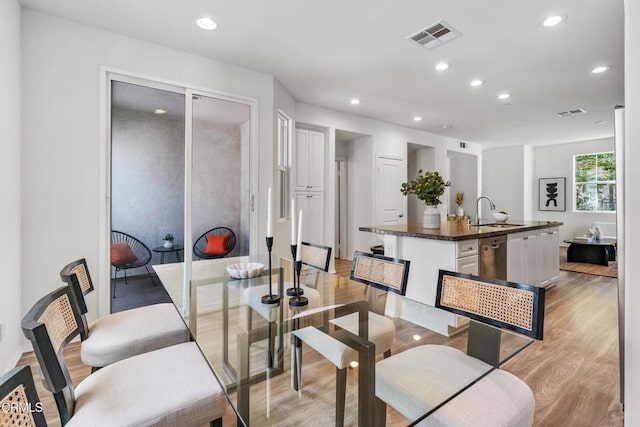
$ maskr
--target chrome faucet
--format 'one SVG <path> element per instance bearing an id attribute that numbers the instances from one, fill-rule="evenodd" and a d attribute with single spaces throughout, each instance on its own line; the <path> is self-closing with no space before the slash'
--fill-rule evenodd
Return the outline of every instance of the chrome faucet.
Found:
<path id="1" fill-rule="evenodd" d="M 476 199 L 476 208 L 474 221 L 474 225 L 480 225 L 480 219 L 478 214 L 480 202 L 483 198 L 489 201 L 491 210 L 495 210 L 495 205 L 491 199 L 488 196 L 482 195 Z"/>

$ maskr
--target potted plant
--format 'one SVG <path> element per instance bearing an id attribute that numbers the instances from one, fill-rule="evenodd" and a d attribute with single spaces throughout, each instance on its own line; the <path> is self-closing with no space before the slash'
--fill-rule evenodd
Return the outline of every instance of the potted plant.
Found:
<path id="1" fill-rule="evenodd" d="M 414 180 L 402 184 L 401 191 L 403 195 L 416 194 L 417 198 L 425 203 L 426 207 L 423 216 L 423 228 L 440 228 L 440 213 L 437 207 L 441 202 L 439 198 L 443 195 L 447 186 L 450 186 L 450 182 L 445 182 L 442 176 L 437 172 L 424 171 L 420 169 L 417 176 Z"/>
<path id="2" fill-rule="evenodd" d="M 174 236 L 170 233 L 169 233 L 165 235 L 163 239 L 164 244 L 163 246 L 168 249 L 173 247 Z"/>
<path id="3" fill-rule="evenodd" d="M 457 206 L 458 206 L 457 211 L 457 216 L 459 217 L 463 217 L 464 215 L 463 203 L 464 201 L 464 193 L 462 192 L 457 192 L 455 201 Z"/>

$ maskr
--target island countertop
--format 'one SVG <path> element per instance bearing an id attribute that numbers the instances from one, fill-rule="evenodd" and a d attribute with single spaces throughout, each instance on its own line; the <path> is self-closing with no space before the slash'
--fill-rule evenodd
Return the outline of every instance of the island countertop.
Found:
<path id="1" fill-rule="evenodd" d="M 421 223 L 413 224 L 386 225 L 376 226 L 367 226 L 359 227 L 360 231 L 391 235 L 413 237 L 436 240 L 444 240 L 453 241 L 473 239 L 498 236 L 538 229 L 561 226 L 564 223 L 553 221 L 525 221 L 511 220 L 505 224 L 487 223 L 484 225 L 476 226 L 468 225 L 465 223 L 454 221 L 449 221 L 442 223 L 440 229 L 425 229 Z"/>

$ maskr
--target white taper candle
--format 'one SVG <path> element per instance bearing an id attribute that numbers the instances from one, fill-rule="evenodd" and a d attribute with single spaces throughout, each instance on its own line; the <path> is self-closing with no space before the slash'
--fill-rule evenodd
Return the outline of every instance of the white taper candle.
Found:
<path id="1" fill-rule="evenodd" d="M 302 244 L 302 230 L 303 212 L 301 208 L 299 211 L 298 225 L 297 244 L 296 261 L 301 261 Z"/>
<path id="2" fill-rule="evenodd" d="M 296 228 L 295 207 L 295 200 L 293 197 L 291 200 L 291 215 L 290 213 L 291 221 L 291 246 L 296 245 L 297 240 L 296 233 Z"/>
<path id="3" fill-rule="evenodd" d="M 273 237 L 272 224 L 272 196 L 271 187 L 269 187 L 268 192 L 267 214 L 267 228 L 266 237 Z"/>

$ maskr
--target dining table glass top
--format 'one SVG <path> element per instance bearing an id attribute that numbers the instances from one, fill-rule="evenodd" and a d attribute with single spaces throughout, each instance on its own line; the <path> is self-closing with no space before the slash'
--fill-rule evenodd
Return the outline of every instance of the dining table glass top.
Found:
<path id="1" fill-rule="evenodd" d="M 298 286 L 307 300 L 308 305 L 296 306 L 296 296 L 288 296 L 294 286 L 294 270 L 292 260 L 274 257 L 271 275 L 267 255 L 250 256 L 196 261 L 189 264 L 191 280 L 185 283 L 185 263 L 154 265 L 156 273 L 225 390 L 228 399 L 238 417 L 238 425 L 255 426 L 282 425 L 334 425 L 336 410 L 336 366 L 302 342 L 302 362 L 299 369 L 294 368 L 294 349 L 299 343 L 291 331 L 310 326 L 354 349 L 356 354 L 347 373 L 344 425 L 374 425 L 375 385 L 375 363 L 384 356 L 375 354 L 375 346 L 367 340 L 370 287 L 362 283 L 303 265 Z M 466 352 L 467 336 L 464 330 L 451 337 L 445 337 L 397 316 L 397 310 L 388 309 L 383 313 L 393 320 L 396 330 L 391 350 L 393 355 L 424 344 L 446 345 Z M 497 367 L 487 364 L 481 370 L 467 376 L 452 378 L 445 393 L 439 393 L 420 417 L 408 419 L 391 408 L 387 409 L 386 425 L 408 425 L 421 420 Z M 510 359 L 533 342 L 530 338 L 504 330 L 499 332 L 500 345 L 498 366 Z M 236 279 L 229 276 L 227 265 L 257 261 L 267 266 L 261 275 L 248 279 Z M 332 320 L 356 312 L 361 325 L 357 332 L 340 329 Z M 402 297 L 388 293 L 386 307 L 401 306 Z M 280 295 L 280 303 L 264 304 L 263 296 Z M 438 385 L 424 383 L 424 388 Z"/>

